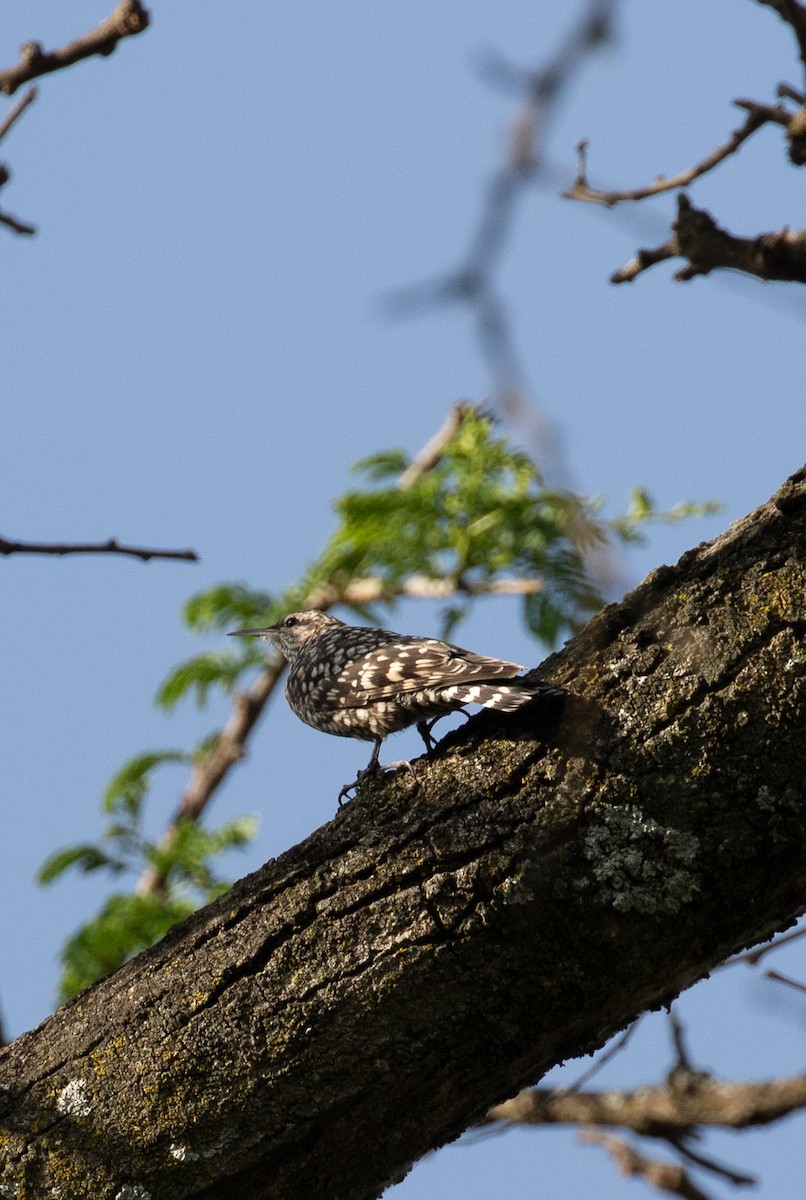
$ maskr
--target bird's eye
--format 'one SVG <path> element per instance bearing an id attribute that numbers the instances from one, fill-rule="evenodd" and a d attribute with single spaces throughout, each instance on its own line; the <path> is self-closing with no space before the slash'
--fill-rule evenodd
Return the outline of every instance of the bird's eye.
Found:
<path id="1" fill-rule="evenodd" d="M 284 624 L 287 628 L 288 627 L 296 625 L 298 621 L 294 615 L 286 617 Z"/>

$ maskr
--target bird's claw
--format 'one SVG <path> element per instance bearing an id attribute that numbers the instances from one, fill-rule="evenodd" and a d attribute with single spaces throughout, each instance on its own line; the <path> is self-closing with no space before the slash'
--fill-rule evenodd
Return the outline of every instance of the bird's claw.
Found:
<path id="1" fill-rule="evenodd" d="M 412 764 L 407 760 L 395 760 L 387 764 L 382 765 L 377 763 L 358 772 L 356 779 L 352 783 L 342 786 L 338 796 L 339 809 L 343 806 L 350 793 L 356 789 L 368 779 L 380 774 L 392 774 L 402 770 L 407 770 L 416 782 L 416 775 Z"/>

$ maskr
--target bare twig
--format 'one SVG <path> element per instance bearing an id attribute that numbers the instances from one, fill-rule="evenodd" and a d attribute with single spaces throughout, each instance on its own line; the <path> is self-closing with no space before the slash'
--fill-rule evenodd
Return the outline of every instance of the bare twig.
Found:
<path id="1" fill-rule="evenodd" d="M 31 87 L 23 96 L 19 102 L 13 106 L 0 123 L 0 140 L 3 139 L 28 106 L 33 102 L 37 94 L 36 88 Z M 17 233 L 31 235 L 36 233 L 36 227 L 13 216 L 13 215 L 0 210 L 0 223 Z M 10 169 L 4 164 L 0 164 L 0 187 L 4 186 L 11 177 Z"/>
<path id="2" fill-rule="evenodd" d="M 62 47 L 46 53 L 38 42 L 32 41 L 24 44 L 20 50 L 20 62 L 15 66 L 0 72 L 0 93 L 11 95 L 23 84 L 37 77 L 69 66 L 80 60 L 96 55 L 107 56 L 111 54 L 122 39 L 139 33 L 146 29 L 149 23 L 149 14 L 139 0 L 122 0 L 110 15 L 94 29 Z"/>
<path id="3" fill-rule="evenodd" d="M 613 283 L 631 282 L 641 273 L 658 262 L 674 257 L 686 258 L 688 263 L 676 272 L 674 278 L 679 281 L 686 281 L 717 269 L 735 270 L 769 281 L 776 280 L 806 283 L 806 231 L 785 229 L 751 238 L 741 238 L 721 229 L 707 211 L 695 208 L 684 193 L 678 197 L 678 216 L 673 226 L 673 237 L 656 249 L 639 251 L 635 258 L 611 276 Z"/>
<path id="4" fill-rule="evenodd" d="M 680 1155 L 698 1167 L 723 1177 L 735 1186 L 749 1186 L 757 1183 L 757 1178 L 747 1173 L 727 1166 L 706 1155 L 693 1150 L 686 1139 L 688 1135 L 682 1134 L 678 1136 L 669 1136 L 668 1141 L 671 1147 Z"/>
<path id="5" fill-rule="evenodd" d="M 781 983 L 798 991 L 802 992 L 806 992 L 806 984 L 800 981 L 794 979 L 774 970 L 769 970 L 765 972 L 765 977 L 772 981 Z"/>
<path id="6" fill-rule="evenodd" d="M 34 235 L 37 231 L 37 227 L 23 221 L 4 211 L 0 211 L 0 224 L 2 224 L 16 233 L 26 235 Z"/>
<path id="7" fill-rule="evenodd" d="M 693 1066 L 686 1046 L 684 1028 L 673 1006 L 668 1013 L 668 1019 L 672 1035 L 672 1039 L 675 1051 L 676 1061 L 669 1074 L 669 1081 L 674 1080 L 678 1086 L 680 1081 L 689 1077 L 701 1078 L 704 1074 Z"/>
<path id="8" fill-rule="evenodd" d="M 0 555 L 9 555 L 17 553 L 63 556 L 73 554 L 115 554 L 134 557 L 146 562 L 152 559 L 166 559 L 197 562 L 199 556 L 193 549 L 179 550 L 153 549 L 121 545 L 114 537 L 100 543 L 48 543 L 13 541 L 0 537 Z"/>
<path id="9" fill-rule="evenodd" d="M 37 88 L 32 86 L 25 92 L 21 98 L 9 111 L 0 123 L 0 142 L 3 139 L 28 106 L 37 98 Z"/>
<path id="10" fill-rule="evenodd" d="M 724 144 L 716 148 L 699 163 L 671 177 L 659 176 L 652 184 L 628 190 L 602 190 L 591 187 L 587 178 L 587 139 L 578 144 L 578 170 L 573 185 L 561 193 L 564 198 L 599 204 L 611 207 L 626 201 L 636 201 L 688 186 L 692 182 L 712 170 L 731 155 L 755 132 L 767 123 L 773 122 L 788 127 L 793 114 L 782 105 L 770 106 L 746 100 L 734 101 L 737 106 L 749 110 L 744 125 L 734 131 Z"/>
<path id="11" fill-rule="evenodd" d="M 621 1138 L 593 1131 L 584 1131 L 579 1135 L 582 1141 L 602 1146 L 612 1155 L 622 1173 L 628 1176 L 639 1176 L 657 1189 L 679 1197 L 683 1200 L 709 1200 L 708 1195 L 695 1185 L 690 1176 L 680 1164 L 651 1160 Z"/>

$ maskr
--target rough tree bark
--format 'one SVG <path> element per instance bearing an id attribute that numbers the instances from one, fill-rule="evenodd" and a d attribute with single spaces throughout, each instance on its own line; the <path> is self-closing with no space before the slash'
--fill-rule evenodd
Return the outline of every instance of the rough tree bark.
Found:
<path id="1" fill-rule="evenodd" d="M 0 1054 L 0 1195 L 25 1200 L 47 1196 L 99 1200 L 245 1200 L 373 1197 L 427 1149 L 445 1142 L 560 1059 L 594 1049 L 644 1008 L 664 1004 L 731 953 L 787 926 L 806 903 L 806 735 L 806 468 L 769 502 L 715 541 L 656 571 L 620 604 L 607 607 L 547 668 L 578 696 L 553 713 L 537 704 L 510 718 L 485 714 L 442 743 L 432 761 L 416 763 L 417 789 L 408 774 L 367 787 L 333 821 L 171 932 L 163 942 L 69 1004 Z"/>

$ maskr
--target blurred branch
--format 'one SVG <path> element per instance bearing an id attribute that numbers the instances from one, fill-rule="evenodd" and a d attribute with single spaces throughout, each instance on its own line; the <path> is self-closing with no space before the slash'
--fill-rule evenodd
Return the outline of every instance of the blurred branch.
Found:
<path id="1" fill-rule="evenodd" d="M 396 486 L 403 491 L 411 486 L 420 478 L 439 464 L 448 443 L 458 430 L 469 410 L 476 411 L 475 406 L 459 402 L 450 406 L 447 416 L 443 424 L 414 456 L 411 462 L 400 475 Z"/>
<path id="2" fill-rule="evenodd" d="M 497 272 L 510 236 L 517 207 L 526 187 L 538 179 L 543 169 L 543 147 L 547 129 L 560 100 L 590 53 L 611 39 L 616 0 L 590 0 L 584 13 L 547 64 L 533 69 L 519 68 L 493 52 L 486 53 L 480 67 L 487 80 L 521 96 L 521 105 L 511 124 L 506 160 L 490 180 L 464 261 L 455 269 L 435 279 L 396 290 L 387 298 L 386 307 L 395 316 L 413 315 L 448 304 L 465 304 L 473 318 L 478 342 L 491 376 L 495 403 L 536 454 L 547 476 L 561 486 L 570 486 L 570 476 L 557 435 L 548 417 L 540 413 L 527 393 L 507 311 L 496 285 Z"/>
<path id="3" fill-rule="evenodd" d="M 800 981 L 794 979 L 774 970 L 768 970 L 764 976 L 772 981 L 781 983 L 802 993 L 806 993 L 806 985 Z"/>
<path id="4" fill-rule="evenodd" d="M 806 231 L 785 229 L 751 238 L 738 237 L 721 228 L 707 211 L 695 208 L 683 192 L 678 198 L 678 216 L 673 225 L 672 237 L 656 249 L 640 249 L 634 258 L 610 277 L 613 283 L 631 282 L 641 273 L 659 262 L 676 257 L 683 257 L 688 263 L 676 272 L 674 278 L 679 281 L 687 281 L 699 275 L 705 275 L 716 269 L 736 270 L 769 281 L 775 280 L 806 283 Z"/>
<path id="5" fill-rule="evenodd" d="M 658 1190 L 680 1197 L 684 1200 L 709 1200 L 708 1195 L 696 1186 L 684 1168 L 678 1163 L 663 1162 L 651 1159 L 642 1154 L 622 1139 L 593 1131 L 584 1131 L 579 1135 L 583 1141 L 603 1146 L 611 1154 L 622 1173 L 628 1176 L 639 1176 Z"/>
<path id="6" fill-rule="evenodd" d="M 758 0 L 759 4 L 774 9 L 778 14 L 792 29 L 798 45 L 801 62 L 806 68 L 806 6 L 796 0 Z"/>
<path id="7" fill-rule="evenodd" d="M 806 1074 L 762 1082 L 722 1082 L 697 1072 L 679 1072 L 664 1086 L 652 1087 L 642 1086 L 634 1091 L 614 1090 L 598 1092 L 562 1092 L 539 1088 L 524 1090 L 515 1097 L 490 1109 L 486 1120 L 504 1122 L 510 1125 L 548 1125 L 565 1124 L 619 1127 L 639 1135 L 667 1139 L 701 1126 L 736 1129 L 769 1124 L 806 1107 Z"/>
<path id="8" fill-rule="evenodd" d="M 34 100 L 37 96 L 37 88 L 32 85 L 23 95 L 17 103 L 13 106 L 0 123 L 0 141 L 5 137 L 14 124 L 25 110 Z"/>
<path id="9" fill-rule="evenodd" d="M 732 133 L 727 142 L 716 148 L 698 164 L 671 177 L 660 176 L 650 185 L 628 190 L 602 190 L 591 187 L 587 178 L 587 138 L 578 143 L 578 172 L 572 186 L 561 193 L 563 198 L 599 204 L 611 207 L 626 201 L 636 201 L 688 186 L 693 181 L 709 172 L 735 152 L 755 132 L 770 121 L 788 127 L 793 115 L 783 105 L 769 106 L 746 100 L 734 101 L 736 106 L 748 109 L 748 115 L 743 125 Z"/>
<path id="10" fill-rule="evenodd" d="M 0 537 L 0 555 L 7 556 L 16 553 L 62 556 L 72 554 L 116 554 L 138 558 L 144 562 L 153 559 L 165 559 L 198 562 L 198 555 L 193 549 L 179 550 L 152 549 L 122 545 L 114 538 L 101 543 L 46 543 L 13 541 Z"/>
<path id="11" fill-rule="evenodd" d="M 33 41 L 25 43 L 20 49 L 20 62 L 15 66 L 0 72 L 0 92 L 10 96 L 23 84 L 37 77 L 69 66 L 80 60 L 96 55 L 107 56 L 111 54 L 122 39 L 143 32 L 149 24 L 149 14 L 139 0 L 122 0 L 110 15 L 94 29 L 62 47 L 46 53 L 39 42 Z"/>

